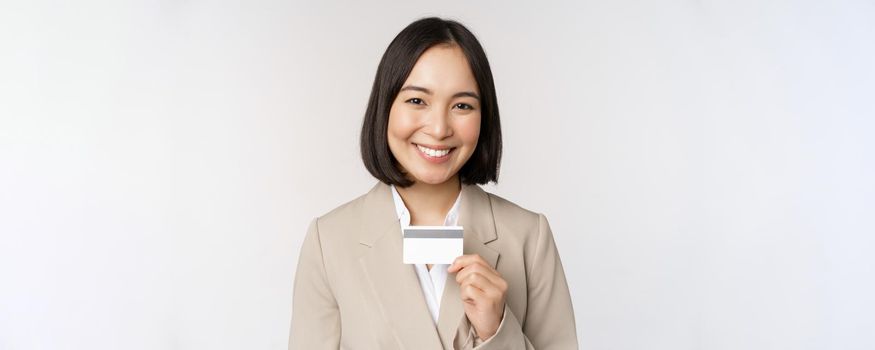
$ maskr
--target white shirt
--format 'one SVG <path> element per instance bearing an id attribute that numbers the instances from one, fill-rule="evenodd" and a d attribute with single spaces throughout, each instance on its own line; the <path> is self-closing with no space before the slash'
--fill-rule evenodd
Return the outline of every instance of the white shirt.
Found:
<path id="1" fill-rule="evenodd" d="M 448 273 L 449 264 L 434 264 L 430 271 L 425 264 L 415 264 L 415 269 L 429 310 L 436 325 L 438 319 L 441 301 Z M 397 215 L 402 228 L 402 236 L 403 234 L 403 228 L 410 225 L 411 218 L 410 213 L 396 189 L 392 184 L 391 189 Z M 461 191 L 454 204 L 449 211 L 444 221 L 444 226 L 456 226 L 458 223 L 458 212 L 461 194 Z"/>

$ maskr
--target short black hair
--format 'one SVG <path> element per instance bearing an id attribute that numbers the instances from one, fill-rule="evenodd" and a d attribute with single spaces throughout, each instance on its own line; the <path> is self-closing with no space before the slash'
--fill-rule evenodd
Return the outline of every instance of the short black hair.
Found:
<path id="1" fill-rule="evenodd" d="M 481 113 L 481 126 L 477 145 L 471 157 L 458 172 L 461 182 L 465 184 L 484 184 L 497 181 L 502 148 L 499 112 L 492 73 L 485 53 L 476 37 L 463 25 L 455 21 L 432 17 L 416 20 L 401 31 L 388 46 L 379 63 L 365 114 L 360 137 L 361 155 L 366 168 L 373 176 L 384 183 L 407 188 L 414 183 L 399 169 L 398 164 L 389 147 L 387 133 L 390 109 L 394 101 L 416 62 L 427 49 L 439 44 L 451 44 L 459 46 L 466 57 L 480 91 Z"/>

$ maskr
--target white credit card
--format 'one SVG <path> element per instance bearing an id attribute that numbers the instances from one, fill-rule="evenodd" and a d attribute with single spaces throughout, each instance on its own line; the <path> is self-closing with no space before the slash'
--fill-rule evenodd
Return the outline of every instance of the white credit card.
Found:
<path id="1" fill-rule="evenodd" d="M 403 264 L 451 264 L 455 259 L 463 254 L 463 228 L 460 226 L 408 226 L 403 228 Z"/>

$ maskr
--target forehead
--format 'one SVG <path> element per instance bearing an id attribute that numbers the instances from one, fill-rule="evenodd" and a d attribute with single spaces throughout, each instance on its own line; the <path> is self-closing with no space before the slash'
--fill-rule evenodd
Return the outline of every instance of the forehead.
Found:
<path id="1" fill-rule="evenodd" d="M 478 86 L 466 57 L 459 46 L 451 44 L 440 44 L 427 49 L 419 58 L 415 64 L 404 85 L 414 85 L 427 88 L 438 93 L 447 93 L 451 94 L 461 91 L 478 91 Z"/>

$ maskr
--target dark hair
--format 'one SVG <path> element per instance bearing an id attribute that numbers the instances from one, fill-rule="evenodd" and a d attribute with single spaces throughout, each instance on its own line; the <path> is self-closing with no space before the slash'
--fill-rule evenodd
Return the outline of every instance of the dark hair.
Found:
<path id="1" fill-rule="evenodd" d="M 466 57 L 480 91 L 481 113 L 481 126 L 477 145 L 472 155 L 459 171 L 460 181 L 465 184 L 484 184 L 497 181 L 502 148 L 499 114 L 494 84 L 490 67 L 484 51 L 476 38 L 466 27 L 455 21 L 431 17 L 417 20 L 406 27 L 392 41 L 383 55 L 378 67 L 365 114 L 360 137 L 361 155 L 366 168 L 375 177 L 382 182 L 402 187 L 410 186 L 414 183 L 401 172 L 388 144 L 387 133 L 389 114 L 393 102 L 421 54 L 433 46 L 440 44 L 453 44 L 459 46 Z"/>

